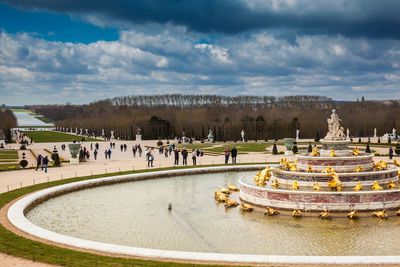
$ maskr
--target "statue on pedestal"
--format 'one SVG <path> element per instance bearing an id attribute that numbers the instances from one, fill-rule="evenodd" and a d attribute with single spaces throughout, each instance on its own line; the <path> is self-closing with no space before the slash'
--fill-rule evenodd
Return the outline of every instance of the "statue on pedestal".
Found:
<path id="1" fill-rule="evenodd" d="M 300 130 L 296 129 L 296 140 L 299 140 L 299 136 Z"/>
<path id="2" fill-rule="evenodd" d="M 377 130 L 378 129 L 374 128 L 374 138 L 378 137 L 377 136 Z"/>
<path id="3" fill-rule="evenodd" d="M 328 125 L 328 132 L 324 139 L 327 140 L 341 140 L 345 139 L 344 131 L 344 127 L 340 127 L 340 123 L 341 119 L 340 120 L 337 114 L 335 109 L 332 109 L 332 113 L 330 118 L 327 119 Z"/>
<path id="4" fill-rule="evenodd" d="M 142 140 L 141 129 L 142 128 L 138 127 L 136 129 L 136 141 L 141 141 Z"/>
<path id="5" fill-rule="evenodd" d="M 245 139 L 244 140 L 245 133 L 243 129 L 241 132 L 241 141 L 243 141 L 244 143 Z"/>
<path id="6" fill-rule="evenodd" d="M 210 143 L 211 141 L 213 144 L 214 140 L 214 135 L 212 133 L 211 129 L 209 129 L 208 139 Z"/>

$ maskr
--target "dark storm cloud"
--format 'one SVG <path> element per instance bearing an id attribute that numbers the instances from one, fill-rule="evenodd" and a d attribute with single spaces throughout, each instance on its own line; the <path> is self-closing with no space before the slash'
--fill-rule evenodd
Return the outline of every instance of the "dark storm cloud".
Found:
<path id="1" fill-rule="evenodd" d="M 284 29 L 296 34 L 340 34 L 348 36 L 362 36 L 376 38 L 400 38 L 400 1 L 396 0 L 337 0 L 333 1 L 329 0 L 314 1 L 310 0 L 272 0 L 268 1 L 254 0 L 135 0 L 131 1 L 117 0 L 112 1 L 104 0 L 0 0 L 8 5 L 25 10 L 47 10 L 52 12 L 61 13 L 84 17 L 92 17 L 88 21 L 99 24 L 116 26 L 120 25 L 156 23 L 161 24 L 169 23 L 184 26 L 193 31 L 208 33 L 212 32 L 234 34 L 257 29 Z"/>

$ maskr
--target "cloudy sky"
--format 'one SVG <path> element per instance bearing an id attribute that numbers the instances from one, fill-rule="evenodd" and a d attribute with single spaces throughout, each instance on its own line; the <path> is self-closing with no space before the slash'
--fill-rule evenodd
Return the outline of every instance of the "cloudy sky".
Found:
<path id="1" fill-rule="evenodd" d="M 337 100 L 354 100 L 363 96 L 367 99 L 400 99 L 400 1 L 394 0 L 192 0 L 24 0 L 0 0 L 0 103 L 11 105 L 59 103 L 79 104 L 116 96 L 143 94 L 183 93 L 190 94 L 253 95 L 325 95 Z"/>

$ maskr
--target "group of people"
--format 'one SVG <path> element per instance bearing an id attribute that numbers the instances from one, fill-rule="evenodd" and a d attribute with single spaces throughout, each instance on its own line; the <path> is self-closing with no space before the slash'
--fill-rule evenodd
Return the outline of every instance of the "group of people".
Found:
<path id="1" fill-rule="evenodd" d="M 225 164 L 228 164 L 229 159 L 230 155 L 232 159 L 232 164 L 236 164 L 236 160 L 238 151 L 237 150 L 235 146 L 231 149 L 230 149 L 228 145 L 224 150 L 225 156 Z"/>
<path id="2" fill-rule="evenodd" d="M 37 161 L 36 172 L 39 168 L 40 167 L 43 172 L 43 168 L 45 171 L 46 174 L 47 172 L 47 168 L 50 161 L 49 162 L 48 156 L 44 156 L 40 154 L 38 154 Z"/>

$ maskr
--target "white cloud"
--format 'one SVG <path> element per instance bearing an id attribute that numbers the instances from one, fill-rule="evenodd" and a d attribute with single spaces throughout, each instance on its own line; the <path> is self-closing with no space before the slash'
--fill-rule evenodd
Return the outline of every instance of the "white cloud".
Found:
<path id="1" fill-rule="evenodd" d="M 162 93 L 216 93 L 229 95 L 246 94 L 326 94 L 337 99 L 344 99 L 343 95 L 355 98 L 359 97 L 355 92 L 363 92 L 368 99 L 390 98 L 398 88 L 400 53 L 400 41 L 392 40 L 375 40 L 347 38 L 342 36 L 317 35 L 313 36 L 301 35 L 291 41 L 266 31 L 262 31 L 234 36 L 217 35 L 212 38 L 206 35 L 188 32 L 182 27 L 169 26 L 155 31 L 121 31 L 119 40 L 110 42 L 100 41 L 88 44 L 74 43 L 52 42 L 24 33 L 16 34 L 0 33 L 0 97 L 3 102 L 10 104 L 51 103 L 64 103 L 68 101 L 75 103 L 86 103 L 94 100 L 118 95 Z M 202 42 L 208 39 L 210 43 Z"/>

